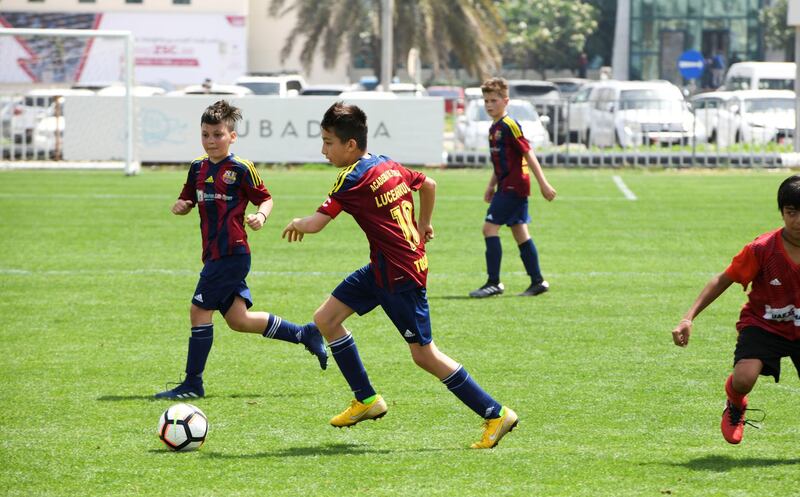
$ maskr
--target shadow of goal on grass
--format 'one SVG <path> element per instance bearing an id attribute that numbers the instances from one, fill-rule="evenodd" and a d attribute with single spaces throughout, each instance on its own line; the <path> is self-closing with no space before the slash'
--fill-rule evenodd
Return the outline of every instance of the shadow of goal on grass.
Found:
<path id="1" fill-rule="evenodd" d="M 800 465 L 800 458 L 774 458 L 752 457 L 735 458 L 724 455 L 709 455 L 694 459 L 681 463 L 673 463 L 670 465 L 684 467 L 696 471 L 706 471 L 723 472 L 738 468 L 746 468 Z"/>

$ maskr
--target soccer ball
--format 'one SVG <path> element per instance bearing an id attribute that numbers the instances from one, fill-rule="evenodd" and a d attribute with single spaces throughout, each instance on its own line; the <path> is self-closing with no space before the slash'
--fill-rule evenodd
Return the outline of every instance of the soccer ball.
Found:
<path id="1" fill-rule="evenodd" d="M 158 425 L 158 437 L 170 449 L 176 451 L 189 451 L 197 449 L 204 443 L 208 430 L 208 420 L 206 416 L 200 409 L 193 405 L 185 403 L 179 403 L 170 407 L 161 415 Z"/>

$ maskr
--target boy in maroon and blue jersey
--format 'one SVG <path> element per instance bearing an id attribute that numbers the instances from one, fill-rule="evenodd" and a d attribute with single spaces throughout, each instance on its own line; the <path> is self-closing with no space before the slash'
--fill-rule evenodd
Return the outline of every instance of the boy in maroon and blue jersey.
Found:
<path id="1" fill-rule="evenodd" d="M 483 228 L 486 248 L 485 254 L 488 277 L 486 284 L 468 294 L 474 298 L 483 298 L 503 294 L 504 286 L 500 281 L 500 271 L 502 256 L 502 247 L 499 236 L 501 225 L 509 226 L 518 246 L 523 264 L 531 280 L 530 286 L 520 296 L 536 296 L 549 290 L 549 283 L 543 279 L 539 265 L 538 253 L 528 230 L 530 219 L 528 212 L 528 198 L 530 194 L 530 171 L 536 177 L 542 196 L 550 202 L 556 197 L 556 192 L 547 181 L 541 167 L 521 129 L 520 124 L 505 112 L 509 102 L 507 82 L 501 78 L 491 78 L 481 86 L 486 111 L 494 121 L 489 130 L 490 152 L 494 170 L 483 198 L 489 205 Z"/>
<path id="2" fill-rule="evenodd" d="M 386 157 L 367 154 L 367 118 L 359 107 L 338 102 L 328 109 L 321 122 L 323 143 L 322 152 L 333 165 L 341 169 L 329 196 L 313 215 L 292 220 L 282 233 L 290 242 L 302 240 L 305 233 L 317 233 L 343 211 L 352 215 L 367 237 L 370 248 L 370 263 L 352 273 L 333 290 L 332 294 L 315 313 L 314 320 L 330 346 L 333 357 L 355 396 L 349 408 L 330 420 L 334 427 L 352 426 L 364 420 L 382 418 L 387 411 L 387 404 L 371 385 L 352 336 L 342 323 L 355 312 L 362 316 L 380 305 L 407 343 L 415 363 L 442 381 L 453 394 L 485 420 L 484 432 L 481 440 L 472 444 L 472 448 L 492 448 L 517 425 L 518 418 L 512 409 L 500 405 L 476 383 L 462 366 L 440 351 L 433 342 L 426 288 L 428 265 L 424 244 L 434 238 L 431 220 L 435 198 L 435 182 L 421 173 L 410 170 Z M 420 199 L 419 222 L 415 220 L 413 191 L 418 191 Z"/>
<path id="3" fill-rule="evenodd" d="M 271 196 L 252 163 L 229 152 L 230 145 L 236 141 L 235 122 L 241 119 L 241 111 L 224 101 L 218 101 L 206 109 L 201 118 L 201 136 L 206 155 L 194 160 L 189 169 L 186 182 L 171 211 L 177 215 L 187 215 L 196 204 L 199 212 L 203 248 L 202 259 L 204 266 L 193 296 L 190 311 L 191 328 L 185 380 L 176 387 L 156 394 L 155 398 L 195 398 L 204 396 L 203 373 L 213 340 L 213 312 L 219 310 L 232 330 L 243 332 L 259 333 L 266 337 L 305 345 L 306 349 L 316 355 L 322 368 L 326 368 L 327 354 L 321 335 L 313 323 L 300 326 L 265 312 L 249 312 L 252 300 L 245 278 L 249 272 L 251 258 L 244 222 L 254 231 L 262 229 L 272 209 Z M 244 215 L 248 202 L 258 207 L 256 214 Z"/>
<path id="4" fill-rule="evenodd" d="M 777 383 L 780 377 L 780 359 L 789 356 L 800 375 L 800 174 L 784 179 L 778 190 L 778 206 L 784 222 L 783 227 L 761 235 L 739 252 L 725 271 L 711 279 L 688 311 L 672 332 L 674 344 L 687 347 L 694 318 L 734 283 L 740 283 L 746 291 L 748 284 L 751 288 L 736 325 L 738 337 L 734 355 L 734 370 L 725 383 L 727 402 L 721 419 L 721 429 L 724 439 L 732 444 L 739 444 L 742 439 L 749 394 L 760 375 L 773 376 Z"/>

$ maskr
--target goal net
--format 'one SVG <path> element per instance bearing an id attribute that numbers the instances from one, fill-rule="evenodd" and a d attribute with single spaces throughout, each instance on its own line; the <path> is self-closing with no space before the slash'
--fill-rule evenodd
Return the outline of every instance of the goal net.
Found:
<path id="1" fill-rule="evenodd" d="M 134 148 L 135 118 L 133 67 L 133 38 L 130 32 L 83 29 L 93 27 L 92 14 L 70 14 L 66 23 L 63 14 L 3 13 L 0 25 L 68 26 L 75 29 L 19 28 L 0 28 L 0 112 L 0 168 L 53 168 L 120 169 L 129 175 L 140 171 Z M 116 126 L 101 125 L 112 115 Z M 8 19 L 14 15 L 32 17 L 37 19 Z"/>

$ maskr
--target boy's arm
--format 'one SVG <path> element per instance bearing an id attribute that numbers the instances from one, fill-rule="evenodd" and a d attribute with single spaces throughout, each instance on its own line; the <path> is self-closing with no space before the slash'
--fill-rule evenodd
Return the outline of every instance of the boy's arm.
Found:
<path id="1" fill-rule="evenodd" d="M 286 238 L 288 242 L 298 241 L 302 241 L 304 234 L 309 233 L 316 233 L 322 230 L 332 219 L 330 216 L 318 212 L 303 218 L 295 218 L 287 225 L 282 234 L 282 238 Z"/>
<path id="2" fill-rule="evenodd" d="M 266 221 L 270 214 L 273 207 L 273 200 L 269 198 L 258 206 L 257 212 L 253 214 L 249 214 L 246 218 L 246 224 L 252 229 L 256 231 L 262 228 L 266 223 Z"/>
<path id="3" fill-rule="evenodd" d="M 709 281 L 685 315 L 672 332 L 673 340 L 676 346 L 687 347 L 694 318 L 703 310 L 714 301 L 735 282 L 724 271 Z"/>
<path id="4" fill-rule="evenodd" d="M 432 215 L 435 202 L 435 195 L 436 183 L 431 177 L 426 177 L 418 191 L 419 193 L 420 205 L 418 223 L 418 229 L 426 243 L 434 238 L 434 230 L 431 224 Z"/>
<path id="5" fill-rule="evenodd" d="M 530 151 L 524 153 L 525 158 L 529 167 L 532 171 L 539 185 L 540 191 L 542 195 L 546 200 L 551 201 L 556 197 L 557 192 L 547 181 L 540 164 L 535 155 Z"/>

